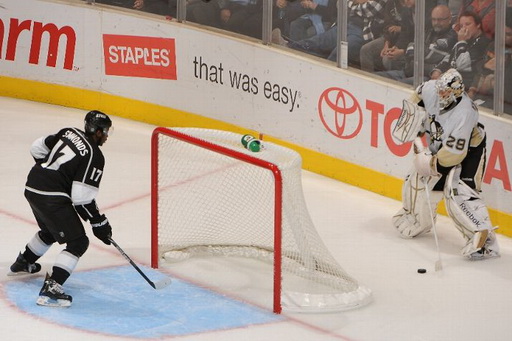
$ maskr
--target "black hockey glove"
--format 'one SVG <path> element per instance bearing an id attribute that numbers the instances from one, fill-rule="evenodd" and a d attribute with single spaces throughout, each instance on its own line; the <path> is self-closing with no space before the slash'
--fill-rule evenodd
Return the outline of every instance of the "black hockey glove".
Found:
<path id="1" fill-rule="evenodd" d="M 109 239 L 111 238 L 112 234 L 112 229 L 106 216 L 103 213 L 103 215 L 96 217 L 91 218 L 90 221 L 91 225 L 94 235 L 104 243 L 108 245 L 112 244 L 111 243 Z"/>

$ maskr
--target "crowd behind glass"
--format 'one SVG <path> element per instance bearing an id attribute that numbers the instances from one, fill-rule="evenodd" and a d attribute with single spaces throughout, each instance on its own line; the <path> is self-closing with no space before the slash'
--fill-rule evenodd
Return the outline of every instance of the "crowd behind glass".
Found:
<path id="1" fill-rule="evenodd" d="M 163 16 L 186 24 L 191 23 L 217 30 L 223 30 L 227 34 L 237 33 L 265 44 L 278 45 L 285 49 L 311 55 L 343 68 L 356 68 L 379 77 L 389 78 L 401 83 L 406 87 L 415 87 L 425 80 L 434 79 L 449 68 L 456 68 L 463 76 L 467 91 L 476 104 L 490 109 L 494 114 L 510 118 L 512 113 L 512 0 L 209 0 L 83 0 L 90 3 L 116 6 Z M 346 11 L 337 11 L 344 7 Z"/>

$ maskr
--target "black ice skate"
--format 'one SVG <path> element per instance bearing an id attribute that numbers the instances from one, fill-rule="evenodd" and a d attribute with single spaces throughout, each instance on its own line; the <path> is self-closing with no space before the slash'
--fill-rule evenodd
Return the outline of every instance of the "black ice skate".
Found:
<path id="1" fill-rule="evenodd" d="M 11 271 L 7 274 L 10 276 L 24 274 L 31 274 L 39 272 L 41 269 L 41 265 L 38 263 L 30 264 L 24 257 L 22 253 L 19 253 L 19 254 L 15 262 L 11 265 L 10 270 Z"/>
<path id="2" fill-rule="evenodd" d="M 64 293 L 61 285 L 59 284 L 47 274 L 44 283 L 44 284 L 39 294 L 39 296 L 36 302 L 37 304 L 42 306 L 57 307 L 69 307 L 72 302 L 72 297 Z"/>

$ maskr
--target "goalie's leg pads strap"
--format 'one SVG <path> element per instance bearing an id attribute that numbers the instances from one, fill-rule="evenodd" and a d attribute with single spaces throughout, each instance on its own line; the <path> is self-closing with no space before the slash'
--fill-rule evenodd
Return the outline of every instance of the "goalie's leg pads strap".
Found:
<path id="1" fill-rule="evenodd" d="M 403 238 L 412 238 L 428 232 L 433 228 L 430 209 L 425 191 L 425 186 L 423 178 L 418 175 L 416 171 L 414 171 L 407 176 L 402 189 L 402 199 L 403 207 L 392 218 L 393 224 Z M 440 177 L 428 177 L 428 188 L 430 195 L 430 206 L 432 207 L 434 219 L 436 218 L 437 205 L 442 198 L 442 192 L 431 190 Z"/>

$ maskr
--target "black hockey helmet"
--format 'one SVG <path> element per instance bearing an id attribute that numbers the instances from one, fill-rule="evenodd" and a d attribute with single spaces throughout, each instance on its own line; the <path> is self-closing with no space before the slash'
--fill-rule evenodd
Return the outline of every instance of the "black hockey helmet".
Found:
<path id="1" fill-rule="evenodd" d="M 107 115 L 100 111 L 96 110 L 92 110 L 87 113 L 84 120 L 85 126 L 85 133 L 91 135 L 96 133 L 96 131 L 101 130 L 104 134 L 108 135 L 108 132 L 112 125 L 112 121 Z"/>

